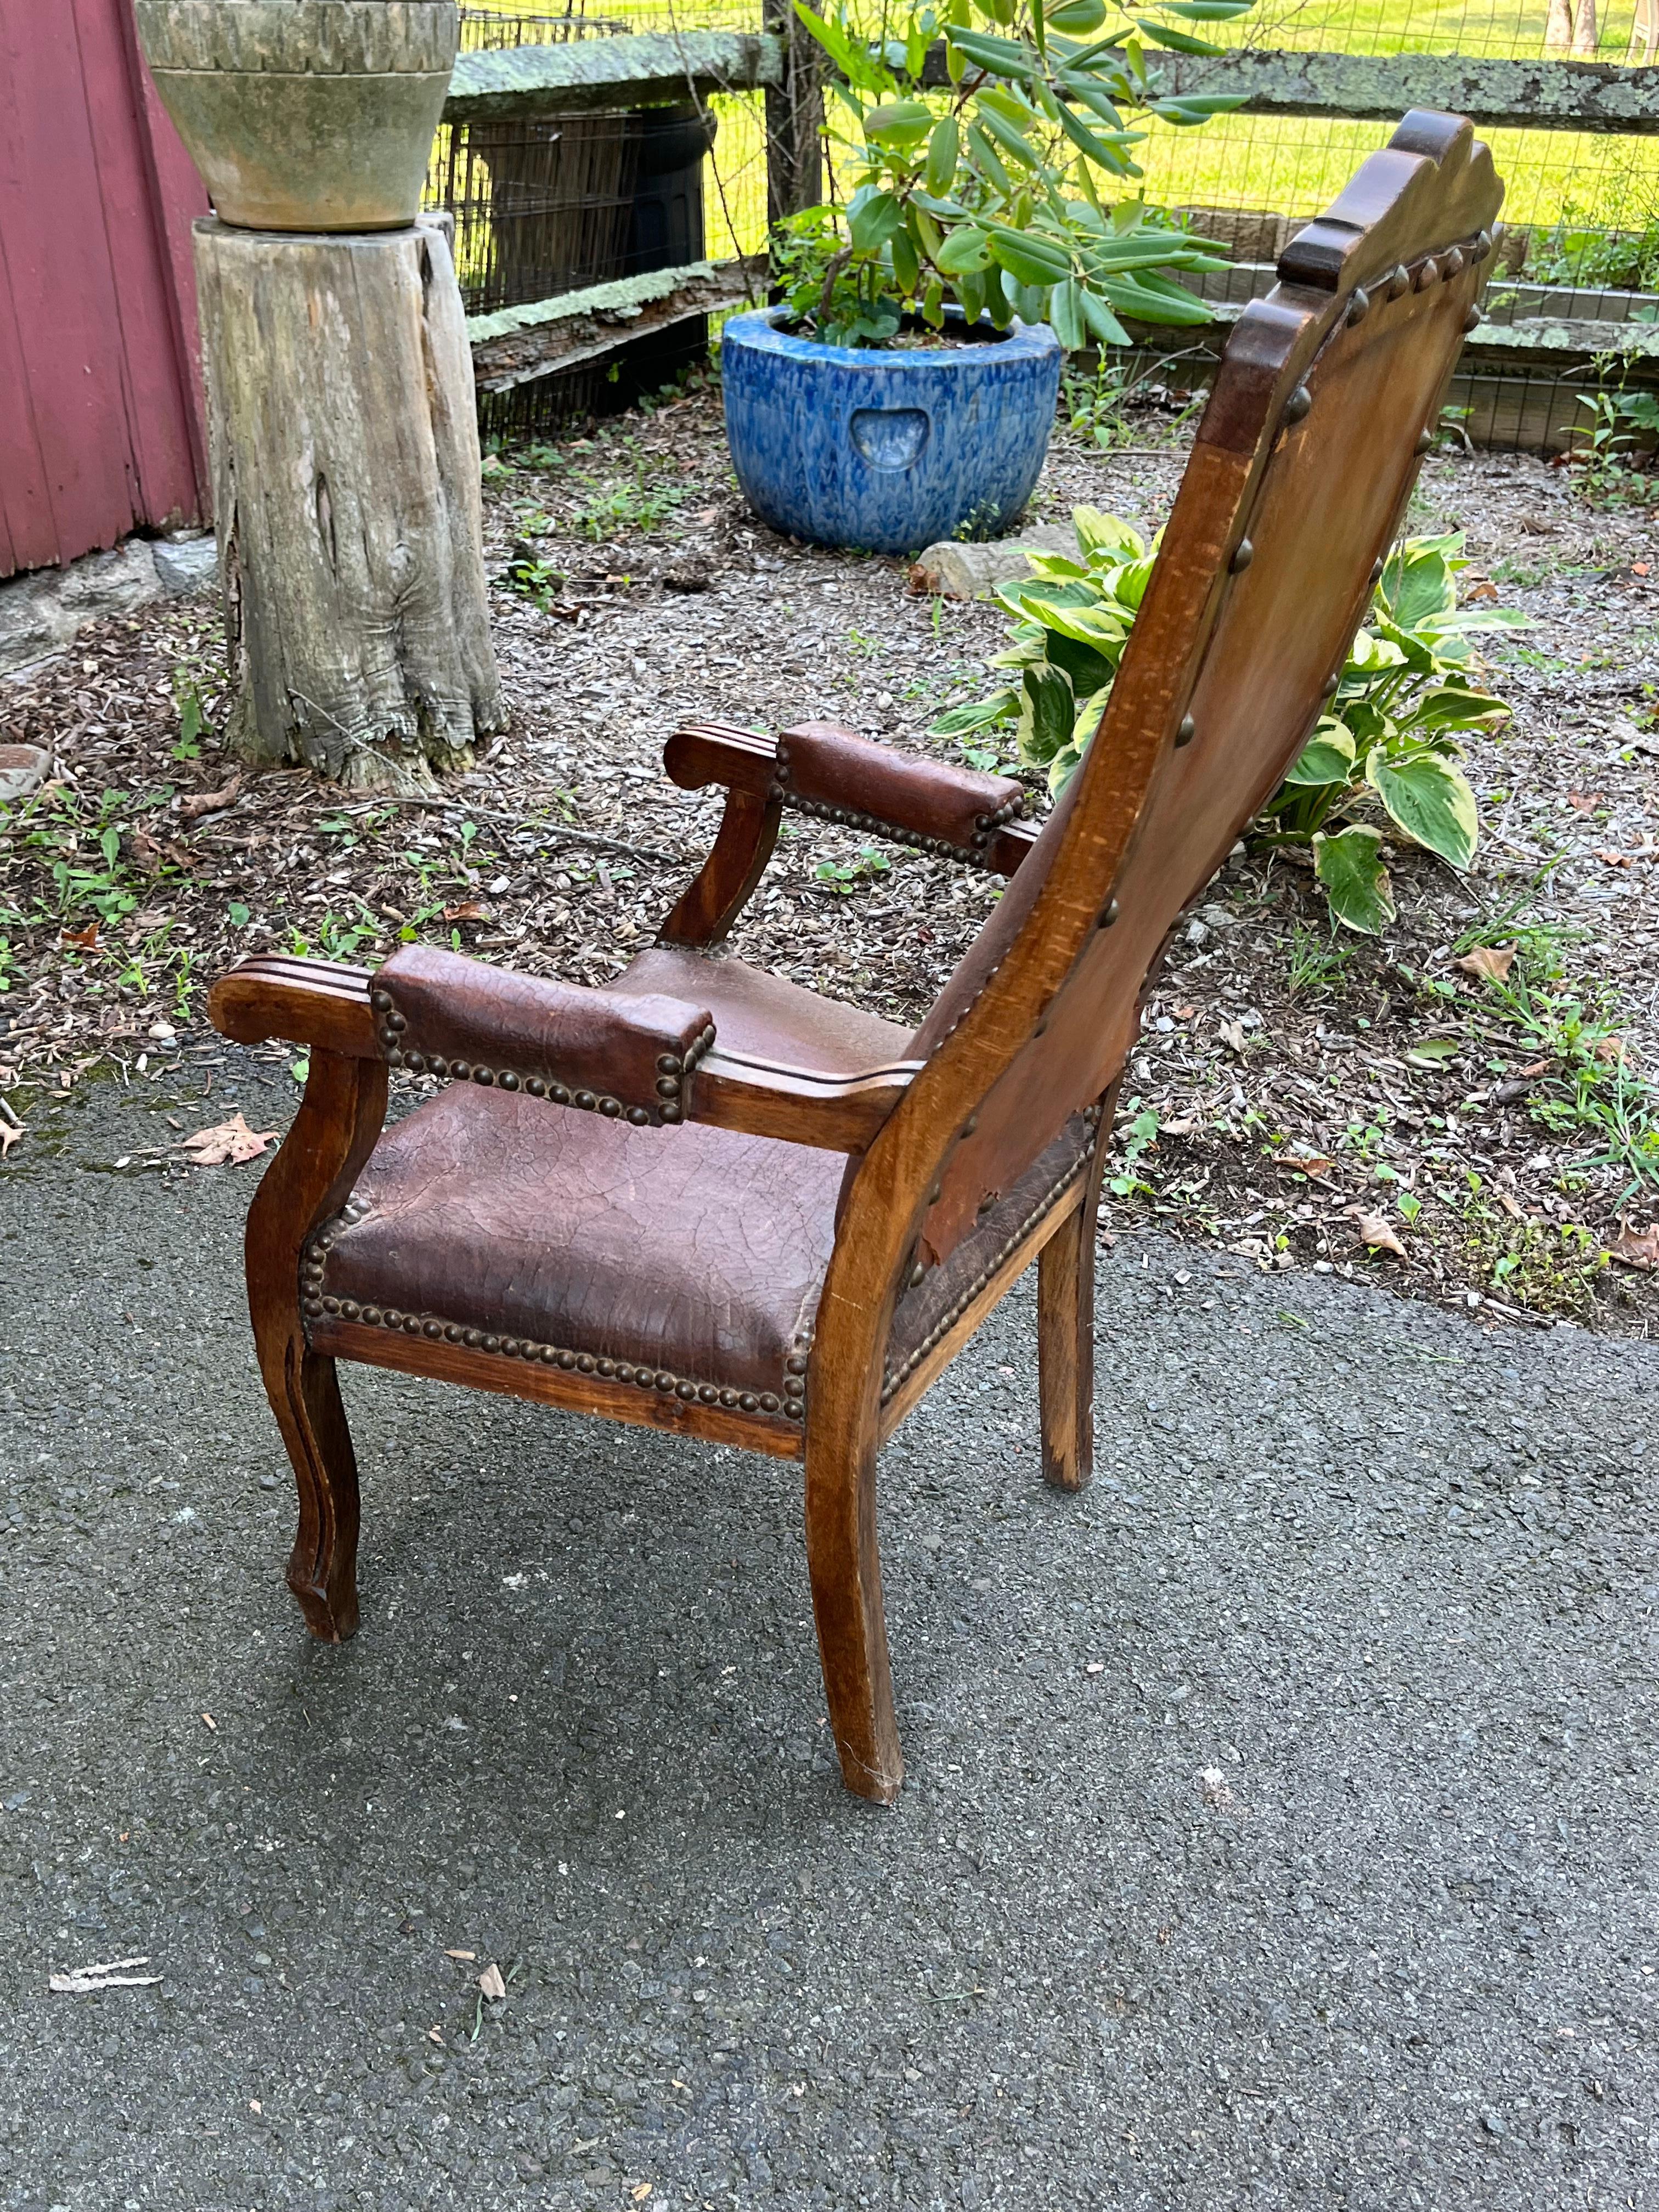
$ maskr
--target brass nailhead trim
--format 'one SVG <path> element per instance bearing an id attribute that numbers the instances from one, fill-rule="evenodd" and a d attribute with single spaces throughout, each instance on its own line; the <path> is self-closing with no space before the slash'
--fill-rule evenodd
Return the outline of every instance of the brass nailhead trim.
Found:
<path id="1" fill-rule="evenodd" d="M 771 793 L 791 809 L 849 828 L 888 837 L 927 854 L 984 868 L 993 867 L 985 854 L 997 831 L 1024 813 L 1025 798 L 1022 792 L 989 814 L 977 815 L 970 847 L 910 831 L 899 824 L 851 809 L 801 795 L 788 789 L 791 773 L 785 748 L 780 744 Z"/>
<path id="2" fill-rule="evenodd" d="M 1283 412 L 1283 419 L 1286 423 L 1293 424 L 1304 419 L 1310 410 L 1312 404 L 1311 393 L 1304 384 L 1296 388 L 1286 401 Z M 1349 317 L 1350 321 L 1358 319 L 1351 305 Z M 1354 295 L 1355 301 L 1362 300 L 1364 295 L 1357 292 Z"/>
<path id="3" fill-rule="evenodd" d="M 1229 566 L 1231 573 L 1238 574 L 1249 568 L 1254 557 L 1254 548 L 1249 538 L 1244 538 L 1240 540 L 1231 558 Z"/>
<path id="4" fill-rule="evenodd" d="M 1190 714 L 1184 716 L 1177 729 L 1174 742 L 1177 748 L 1183 748 L 1191 742 L 1195 734 L 1196 726 L 1194 718 Z"/>
<path id="5" fill-rule="evenodd" d="M 655 1087 L 662 1103 L 654 1116 L 645 1104 L 629 1105 L 611 1095 L 576 1088 L 511 1069 L 494 1069 L 462 1060 L 447 1061 L 440 1056 L 404 1050 L 400 1040 L 407 1027 L 407 1018 L 395 1011 L 392 994 L 383 989 L 371 994 L 371 1002 L 382 1017 L 378 1034 L 386 1063 L 413 1073 L 474 1083 L 514 1093 L 521 1090 L 528 1096 L 643 1127 L 655 1120 L 670 1124 L 683 1121 L 684 1083 L 715 1042 L 714 1024 L 706 1025 L 683 1055 L 659 1054 L 656 1065 L 661 1073 Z"/>

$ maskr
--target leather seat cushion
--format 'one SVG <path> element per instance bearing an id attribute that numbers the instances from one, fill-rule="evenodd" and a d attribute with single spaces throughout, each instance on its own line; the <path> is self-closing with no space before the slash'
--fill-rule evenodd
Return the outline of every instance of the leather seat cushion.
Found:
<path id="1" fill-rule="evenodd" d="M 711 1008 L 719 1043 L 731 1050 L 783 1065 L 843 1073 L 878 1067 L 911 1057 L 911 1032 L 860 1010 L 830 999 L 731 957 L 711 957 L 690 948 L 656 945 L 643 951 L 608 988 L 613 992 L 657 994 L 685 999 Z"/>
<path id="2" fill-rule="evenodd" d="M 809 1338 L 833 1243 L 835 1206 L 845 1164 L 842 1156 L 698 1125 L 646 1129 L 519 1095 L 454 1083 L 383 1133 L 342 1217 L 324 1231 L 322 1341 L 340 1302 L 438 1320 L 523 1341 L 667 1370 L 678 1378 L 783 1397 L 787 1360 Z"/>

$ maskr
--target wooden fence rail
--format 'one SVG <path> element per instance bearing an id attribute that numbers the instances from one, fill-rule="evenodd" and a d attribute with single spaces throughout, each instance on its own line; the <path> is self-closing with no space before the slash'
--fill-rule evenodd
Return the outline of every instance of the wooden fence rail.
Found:
<path id="1" fill-rule="evenodd" d="M 750 90 L 765 94 L 770 222 L 821 198 L 822 60 L 783 0 L 763 0 L 763 30 L 637 34 L 462 55 L 444 115 L 451 122 L 632 109 Z M 1571 59 L 1519 61 L 1412 53 L 1371 57 L 1334 52 L 1239 49 L 1210 56 L 1160 56 L 1154 76 L 1158 90 L 1172 94 L 1244 94 L 1244 112 L 1391 121 L 1413 106 L 1466 113 L 1481 126 L 1659 136 L 1659 65 L 1625 66 Z M 470 326 L 482 382 L 496 391 L 602 356 L 640 333 L 757 295 L 757 264 L 697 264 L 617 282 L 473 322 Z M 1584 312 L 1569 289 L 1560 289 L 1476 334 L 1465 351 L 1464 374 L 1591 379 L 1595 361 L 1613 347 L 1624 359 L 1626 374 L 1644 382 L 1659 376 L 1659 346 L 1649 325 Z M 929 52 L 923 81 L 939 87 L 947 82 L 942 42 Z M 1559 442 L 1559 423 L 1571 417 L 1551 403 L 1547 441 Z"/>

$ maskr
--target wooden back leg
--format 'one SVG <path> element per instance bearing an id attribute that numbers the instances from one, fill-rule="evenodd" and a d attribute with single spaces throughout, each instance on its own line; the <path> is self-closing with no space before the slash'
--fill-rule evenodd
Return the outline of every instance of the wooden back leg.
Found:
<path id="1" fill-rule="evenodd" d="M 1038 1354 L 1042 1471 L 1049 1484 L 1071 1492 L 1082 1489 L 1091 1478 L 1093 1457 L 1094 1325 L 1097 1209 L 1113 1118 L 1114 1092 L 1104 1103 L 1078 1206 L 1069 1212 L 1042 1249 L 1038 1262 Z"/>
<path id="2" fill-rule="evenodd" d="M 305 1335 L 301 1271 L 306 1243 L 316 1227 L 342 1205 L 379 1134 L 386 1103 L 387 1077 L 385 1064 L 314 1051 L 304 1102 L 287 1139 L 257 1192 L 248 1218 L 246 1247 L 249 1306 L 261 1373 L 297 1479 L 300 1522 L 287 1576 L 313 1636 L 327 1642 L 342 1642 L 355 1632 L 358 1618 L 355 1565 L 359 1523 L 359 1479 L 332 1359 L 313 1353 Z"/>

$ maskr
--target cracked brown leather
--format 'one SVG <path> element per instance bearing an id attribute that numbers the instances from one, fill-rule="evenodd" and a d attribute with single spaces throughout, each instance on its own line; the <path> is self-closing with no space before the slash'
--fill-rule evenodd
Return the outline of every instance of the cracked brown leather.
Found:
<path id="1" fill-rule="evenodd" d="M 787 1358 L 809 1340 L 834 1236 L 835 1211 L 845 1164 L 839 1154 L 702 1127 L 638 1127 L 527 1097 L 455 1083 L 383 1134 L 353 1194 L 353 1214 L 333 1229 L 321 1289 L 329 1304 L 312 1334 L 324 1350 L 339 1304 L 422 1316 L 505 1337 L 657 1368 L 696 1382 L 784 1397 Z M 774 1063 L 851 1073 L 904 1057 L 908 1031 L 733 960 L 674 947 L 652 947 L 604 993 L 577 993 L 635 1009 L 685 1002 L 710 1007 L 726 1047 Z"/>
<path id="2" fill-rule="evenodd" d="M 786 797 L 863 814 L 916 835 L 941 840 L 966 853 L 981 852 L 989 845 L 994 820 L 1010 819 L 1024 801 L 1018 783 L 866 740 L 838 725 L 807 721 L 783 730 L 777 738 L 777 780 Z"/>
<path id="3" fill-rule="evenodd" d="M 721 1048 L 775 1064 L 849 1075 L 891 1064 L 910 1056 L 910 1032 L 858 1008 L 826 998 L 729 957 L 710 957 L 691 948 L 658 945 L 644 951 L 608 988 L 612 994 L 643 993 L 706 1001 L 713 1010 Z"/>
<path id="4" fill-rule="evenodd" d="M 1096 1135 L 1095 1125 L 1075 1115 L 1008 1190 L 990 1202 L 974 1227 L 940 1264 L 929 1268 L 920 1285 L 903 1292 L 894 1314 L 885 1361 L 885 1392 L 896 1389 L 908 1371 L 907 1362 L 926 1353 L 933 1334 L 962 1311 L 1021 1239 L 1050 1209 L 1084 1168 Z"/>
<path id="5" fill-rule="evenodd" d="M 481 1085 L 487 1079 L 512 1091 L 528 1080 L 563 1089 L 603 1112 L 678 1118 L 696 1055 L 712 1042 L 713 1016 L 706 1003 L 635 991 L 623 994 L 505 971 L 446 951 L 412 945 L 399 951 L 376 974 L 370 1000 L 384 1050 L 416 1071 L 436 1060 L 440 1073 L 462 1065 Z"/>
<path id="6" fill-rule="evenodd" d="M 810 1334 L 834 1239 L 835 1204 L 844 1163 L 839 1155 L 696 1125 L 644 1128 L 490 1089 L 452 1084 L 385 1133 L 357 1182 L 348 1218 L 334 1229 L 321 1286 L 325 1299 L 412 1314 L 783 1399 L 787 1360 Z M 327 1311 L 311 1330 L 315 1348 L 326 1351 L 334 1316 Z"/>

